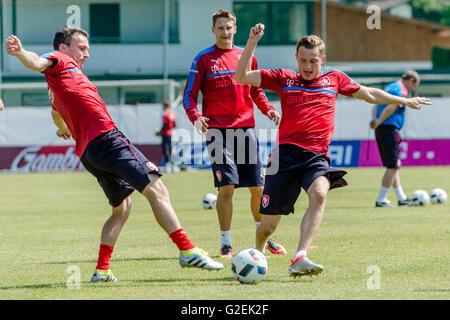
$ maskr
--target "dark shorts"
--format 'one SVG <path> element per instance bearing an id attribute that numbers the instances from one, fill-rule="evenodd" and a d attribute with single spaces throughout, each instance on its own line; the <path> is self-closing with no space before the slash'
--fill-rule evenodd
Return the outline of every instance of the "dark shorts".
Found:
<path id="1" fill-rule="evenodd" d="M 110 205 L 114 207 L 119 206 L 126 197 L 127 197 L 135 190 L 142 192 L 150 182 L 147 174 L 154 173 L 160 176 L 162 175 L 158 167 L 150 161 L 119 131 L 112 130 L 98 136 L 90 142 L 81 158 L 81 161 L 88 172 L 95 176 L 109 201 Z"/>
<path id="2" fill-rule="evenodd" d="M 379 125 L 375 131 L 375 135 L 378 147 L 382 161 L 384 167 L 397 169 L 400 168 L 400 157 L 399 159 L 400 151 L 400 146 L 401 138 L 399 129 L 394 126 L 390 125 Z"/>
<path id="3" fill-rule="evenodd" d="M 329 159 L 325 154 L 307 150 L 292 144 L 283 144 L 275 148 L 271 156 L 268 168 L 266 172 L 265 184 L 263 194 L 261 201 L 260 210 L 261 214 L 286 215 L 294 212 L 294 205 L 299 195 L 302 187 L 306 192 L 317 177 L 324 176 L 330 181 L 330 190 L 334 188 L 346 186 L 347 182 L 342 178 L 347 172 L 339 169 L 331 168 Z"/>
<path id="4" fill-rule="evenodd" d="M 259 145 L 255 128 L 249 128 L 230 129 L 220 128 L 209 128 L 206 137 L 206 141 L 210 158 L 214 179 L 214 184 L 216 188 L 227 185 L 235 185 L 236 188 L 241 187 L 264 186 L 264 180 L 262 164 L 259 152 Z"/>
<path id="5" fill-rule="evenodd" d="M 166 163 L 169 161 L 172 153 L 172 148 L 171 141 L 172 136 L 170 135 L 162 135 L 162 144 L 161 144 L 164 161 Z"/>

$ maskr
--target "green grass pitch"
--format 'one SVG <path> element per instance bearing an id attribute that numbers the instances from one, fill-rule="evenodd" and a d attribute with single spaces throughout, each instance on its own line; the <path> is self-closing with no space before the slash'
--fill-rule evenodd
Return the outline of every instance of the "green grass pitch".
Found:
<path id="1" fill-rule="evenodd" d="M 102 191 L 93 177 L 84 172 L 62 173 L 0 174 L 0 299 L 118 299 L 209 300 L 280 299 L 287 300 L 310 299 L 450 299 L 449 271 L 450 267 L 450 203 L 421 207 L 375 208 L 374 204 L 383 172 L 382 168 L 348 169 L 348 187 L 332 190 L 329 194 L 323 222 L 308 253 L 310 259 L 325 266 L 324 272 L 316 277 L 289 278 L 287 270 L 298 243 L 300 221 L 307 204 L 306 194 L 302 192 L 296 205 L 295 214 L 283 218 L 273 238 L 284 245 L 289 252 L 287 256 L 268 256 L 269 269 L 265 280 L 257 285 L 242 285 L 232 279 L 229 260 L 218 259 L 220 239 L 216 211 L 201 209 L 201 198 L 206 193 L 215 191 L 210 170 L 177 173 L 163 176 L 163 180 L 168 187 L 173 205 L 183 226 L 195 244 L 203 248 L 226 265 L 223 270 L 214 272 L 195 269 L 181 269 L 178 260 L 178 250 L 157 223 L 146 200 L 136 192 L 132 195 L 133 205 L 132 213 L 119 238 L 111 262 L 111 268 L 121 282 L 93 284 L 88 283 L 96 265 L 101 229 L 111 210 Z M 242 249 L 253 247 L 255 229 L 249 208 L 250 194 L 248 189 L 238 189 L 235 193 L 232 229 L 233 249 L 235 253 Z M 438 186 L 450 193 L 450 167 L 410 167 L 400 169 L 404 191 L 409 195 L 416 189 L 430 190 Z M 392 190 L 388 197 L 395 202 L 395 196 Z M 73 280 L 81 279 L 79 286 Z"/>

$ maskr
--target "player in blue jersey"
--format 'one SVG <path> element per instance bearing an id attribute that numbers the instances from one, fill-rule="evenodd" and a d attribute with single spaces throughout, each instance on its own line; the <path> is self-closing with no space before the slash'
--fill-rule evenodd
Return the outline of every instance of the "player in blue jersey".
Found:
<path id="1" fill-rule="evenodd" d="M 372 120 L 369 126 L 375 130 L 375 135 L 383 165 L 386 169 L 382 181 L 378 197 L 376 201 L 376 207 L 393 207 L 393 205 L 387 198 L 390 187 L 393 187 L 398 201 L 397 202 L 399 206 L 409 205 L 410 200 L 403 191 L 400 181 L 399 169 L 401 165 L 400 156 L 400 144 L 401 140 L 400 131 L 404 125 L 405 109 L 405 105 L 383 105 L 374 105 L 372 112 Z M 404 97 L 408 97 L 408 92 L 414 91 L 421 82 L 417 71 L 409 70 L 402 75 L 401 79 L 391 83 L 385 87 L 385 91 L 393 95 Z"/>

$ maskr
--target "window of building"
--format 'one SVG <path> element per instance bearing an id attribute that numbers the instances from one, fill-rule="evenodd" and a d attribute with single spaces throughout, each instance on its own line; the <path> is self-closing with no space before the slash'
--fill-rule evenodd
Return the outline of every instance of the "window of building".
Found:
<path id="1" fill-rule="evenodd" d="M 236 44 L 244 46 L 248 38 L 250 28 L 259 22 L 264 24 L 267 30 L 264 35 L 259 44 L 264 45 L 281 45 L 296 44 L 298 39 L 305 35 L 313 33 L 313 15 L 314 3 L 309 1 L 268 1 L 270 2 L 262 1 L 237 1 L 233 3 L 233 10 L 237 17 L 237 23 L 238 31 L 235 37 Z"/>
<path id="2" fill-rule="evenodd" d="M 92 42 L 96 42 L 115 43 L 120 42 L 120 7 L 118 3 L 102 3 L 100 4 L 90 4 L 89 8 L 90 14 L 89 13 L 90 23 L 90 38 Z"/>

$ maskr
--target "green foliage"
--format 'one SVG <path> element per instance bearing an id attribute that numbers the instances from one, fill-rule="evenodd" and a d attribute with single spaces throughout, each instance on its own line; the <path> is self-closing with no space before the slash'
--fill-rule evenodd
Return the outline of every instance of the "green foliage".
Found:
<path id="1" fill-rule="evenodd" d="M 413 5 L 414 17 L 421 18 L 445 25 L 450 26 L 450 0 L 414 0 Z"/>
<path id="2" fill-rule="evenodd" d="M 442 48 L 434 46 L 432 50 L 432 60 L 433 68 L 450 68 L 450 49 Z"/>

